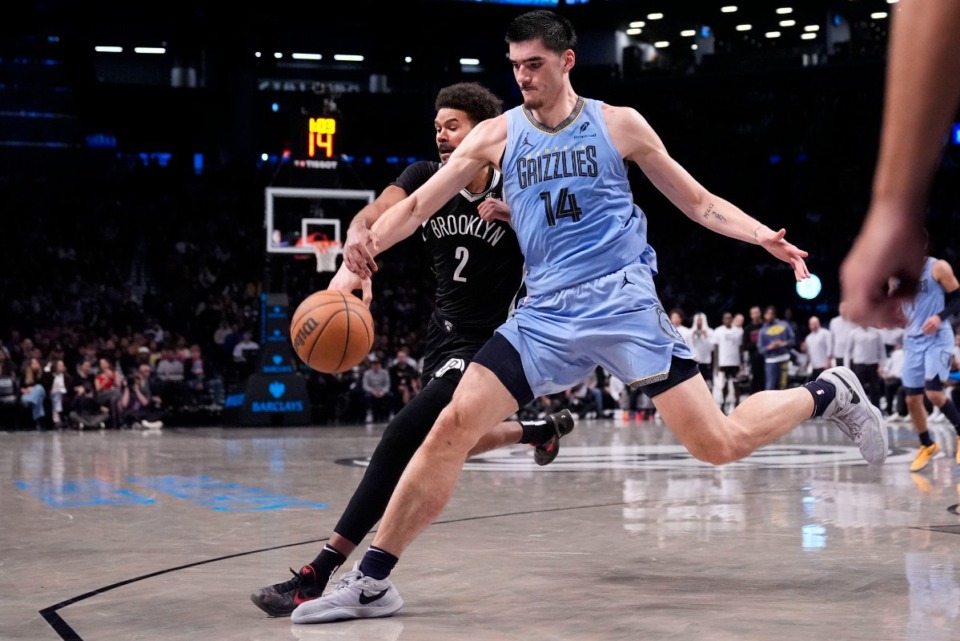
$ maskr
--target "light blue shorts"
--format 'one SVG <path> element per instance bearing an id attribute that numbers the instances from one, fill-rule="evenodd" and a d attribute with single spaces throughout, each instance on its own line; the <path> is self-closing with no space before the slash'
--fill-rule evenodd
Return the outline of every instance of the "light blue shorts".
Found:
<path id="1" fill-rule="evenodd" d="M 586 378 L 599 364 L 626 384 L 637 387 L 667 379 L 673 356 L 693 360 L 693 353 L 671 323 L 658 298 L 649 267 L 640 260 L 612 274 L 566 289 L 522 299 L 512 318 L 497 330 L 519 353 L 527 380 L 536 397 L 566 390 Z"/>
<path id="2" fill-rule="evenodd" d="M 937 333 L 929 336 L 907 336 L 904 341 L 904 361 L 902 377 L 903 387 L 921 389 L 925 387 L 925 381 L 930 380 L 938 376 L 941 382 L 945 382 L 948 378 L 954 345 L 954 333 L 951 326 L 945 322 Z"/>

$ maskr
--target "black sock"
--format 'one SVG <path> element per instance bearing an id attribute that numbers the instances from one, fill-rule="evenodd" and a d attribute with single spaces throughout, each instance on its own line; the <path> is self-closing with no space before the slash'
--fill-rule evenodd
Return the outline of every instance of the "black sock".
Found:
<path id="1" fill-rule="evenodd" d="M 397 563 L 399 558 L 381 549 L 374 546 L 370 546 L 364 556 L 360 563 L 359 569 L 362 574 L 377 580 L 381 580 L 387 578 Z"/>
<path id="2" fill-rule="evenodd" d="M 815 403 L 815 408 L 812 417 L 820 417 L 829 404 L 834 400 L 836 393 L 836 387 L 831 383 L 824 380 L 815 380 L 803 385 L 812 395 Z"/>
<path id="3" fill-rule="evenodd" d="M 347 557 L 334 548 L 327 544 L 316 558 L 311 563 L 317 575 L 318 581 L 325 583 L 342 565 L 346 560 Z"/>
<path id="4" fill-rule="evenodd" d="M 960 413 L 952 400 L 947 399 L 943 406 L 939 407 L 942 413 L 950 422 L 954 427 L 958 434 L 960 434 Z"/>
<path id="5" fill-rule="evenodd" d="M 932 446 L 934 442 L 930 436 L 929 432 L 927 431 L 919 433 L 919 439 L 921 443 L 924 447 Z"/>
<path id="6" fill-rule="evenodd" d="M 544 420 L 524 421 L 520 421 L 522 429 L 522 434 L 519 443 L 524 444 L 529 443 L 538 445 L 544 443 L 557 434 L 552 420 L 542 419 Z"/>

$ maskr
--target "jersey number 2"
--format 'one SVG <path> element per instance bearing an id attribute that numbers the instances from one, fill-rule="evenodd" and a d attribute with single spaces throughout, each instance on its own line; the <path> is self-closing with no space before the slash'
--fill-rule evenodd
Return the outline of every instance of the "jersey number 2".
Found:
<path id="1" fill-rule="evenodd" d="M 458 246 L 455 251 L 455 258 L 459 259 L 460 263 L 454 271 L 453 280 L 457 282 L 467 282 L 467 278 L 460 276 L 469 259 L 469 252 L 467 248 L 462 246 Z"/>
<path id="2" fill-rule="evenodd" d="M 566 217 L 572 218 L 574 222 L 579 222 L 583 211 L 578 207 L 575 194 L 569 193 L 567 188 L 562 188 L 559 192 L 555 208 L 551 200 L 551 196 L 550 192 L 541 192 L 539 195 L 544 204 L 545 212 L 547 220 L 549 226 L 555 226 L 558 219 Z"/>

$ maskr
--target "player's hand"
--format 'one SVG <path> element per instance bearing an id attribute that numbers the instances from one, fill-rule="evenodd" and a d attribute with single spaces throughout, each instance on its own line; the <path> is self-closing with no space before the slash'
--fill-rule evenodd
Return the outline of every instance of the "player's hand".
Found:
<path id="1" fill-rule="evenodd" d="M 478 213 L 483 220 L 489 222 L 500 220 L 510 223 L 511 219 L 510 210 L 509 206 L 502 200 L 488 196 L 478 206 Z"/>
<path id="2" fill-rule="evenodd" d="M 377 268 L 374 256 L 379 249 L 380 243 L 379 236 L 371 230 L 365 227 L 357 228 L 351 227 L 348 231 L 343 250 L 343 263 L 347 269 L 362 278 L 369 278 Z"/>
<path id="3" fill-rule="evenodd" d="M 942 323 L 942 318 L 936 314 L 926 319 L 921 327 L 921 332 L 925 335 L 930 335 L 938 332 Z"/>
<path id="4" fill-rule="evenodd" d="M 804 259 L 808 256 L 808 252 L 800 249 L 785 239 L 786 230 L 782 228 L 778 231 L 774 231 L 764 225 L 757 229 L 756 236 L 758 243 L 774 256 L 790 265 L 793 269 L 796 280 L 800 281 L 810 277 L 809 271 Z"/>
<path id="5" fill-rule="evenodd" d="M 903 303 L 911 301 L 915 298 L 926 251 L 926 238 L 919 224 L 895 215 L 885 215 L 878 205 L 869 212 L 865 223 L 840 267 L 841 300 L 845 302 L 845 314 L 852 322 L 879 327 L 904 327 L 907 320 L 902 308 Z"/>
<path id="6" fill-rule="evenodd" d="M 361 299 L 363 303 L 369 307 L 372 301 L 372 283 L 370 278 L 361 278 L 346 268 L 344 262 L 338 270 L 328 285 L 327 289 L 350 293 L 354 293 L 359 290 L 361 293 Z"/>

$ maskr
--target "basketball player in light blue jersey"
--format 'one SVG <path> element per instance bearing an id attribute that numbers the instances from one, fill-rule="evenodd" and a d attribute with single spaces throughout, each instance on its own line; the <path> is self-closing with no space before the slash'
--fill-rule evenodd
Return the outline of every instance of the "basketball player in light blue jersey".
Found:
<path id="1" fill-rule="evenodd" d="M 567 390 L 599 366 L 650 396 L 664 422 L 696 458 L 717 465 L 733 462 L 776 440 L 813 415 L 830 420 L 859 446 L 866 461 L 881 465 L 887 454 L 887 431 L 878 408 L 871 405 L 857 377 L 847 368 L 831 368 L 803 387 L 754 393 L 727 417 L 716 404 L 692 354 L 662 308 L 653 281 L 658 269 L 655 251 L 646 241 L 647 221 L 629 189 L 626 161 L 635 163 L 681 212 L 710 230 L 761 247 L 792 266 L 797 281 L 809 277 L 804 252 L 785 240 L 785 230 L 774 231 L 707 190 L 670 157 L 658 136 L 637 111 L 584 98 L 573 90 L 569 75 L 576 62 L 576 35 L 570 22 L 552 11 L 534 10 L 515 18 L 505 34 L 513 70 L 524 104 L 477 125 L 435 175 L 376 221 L 366 255 L 344 263 L 362 279 L 376 270 L 375 255 L 407 237 L 486 165 L 499 168 L 505 178 L 504 194 L 525 260 L 527 296 L 470 363 L 450 402 L 404 472 L 357 573 L 331 593 L 297 607 L 292 616 L 293 623 L 322 623 L 336 620 L 388 616 L 397 611 L 398 593 L 389 576 L 403 551 L 442 512 L 455 487 L 468 452 L 481 437 L 535 397 Z"/>
<path id="2" fill-rule="evenodd" d="M 954 331 L 948 319 L 960 311 L 960 283 L 948 261 L 927 256 L 924 260 L 914 299 L 902 304 L 907 321 L 904 338 L 904 363 L 902 377 L 908 411 L 920 441 L 920 448 L 910 467 L 912 473 L 925 468 L 941 448 L 928 433 L 927 413 L 923 403 L 924 394 L 939 409 L 960 435 L 960 412 L 944 391 L 944 383 L 948 378 L 954 347 Z M 960 436 L 955 460 L 960 464 Z M 896 282 L 891 281 L 891 289 L 895 289 Z"/>

